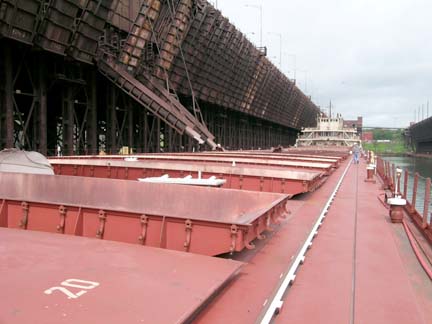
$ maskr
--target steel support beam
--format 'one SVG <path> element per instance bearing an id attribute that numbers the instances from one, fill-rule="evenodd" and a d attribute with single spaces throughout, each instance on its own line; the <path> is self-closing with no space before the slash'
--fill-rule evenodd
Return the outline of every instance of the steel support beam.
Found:
<path id="1" fill-rule="evenodd" d="M 91 69 L 89 80 L 89 92 L 88 113 L 86 127 L 87 139 L 86 137 L 87 143 L 87 151 L 91 154 L 98 154 L 98 123 L 97 106 L 98 102 L 97 97 L 97 84 L 96 71 Z"/>
<path id="2" fill-rule="evenodd" d="M 146 110 L 142 111 L 143 121 L 143 138 L 142 136 L 143 141 L 142 146 L 143 144 L 143 151 L 145 152 L 149 152 L 149 147 L 148 143 L 149 139 L 149 135 L 148 137 L 149 132 L 148 115 Z"/>
<path id="3" fill-rule="evenodd" d="M 107 126 L 108 144 L 108 148 L 109 146 L 108 152 L 113 153 L 118 153 L 117 141 L 116 136 L 117 138 L 117 127 L 116 104 L 117 95 L 116 97 L 116 91 L 110 84 L 110 90 L 107 95 L 108 95 L 108 117 Z"/>
<path id="4" fill-rule="evenodd" d="M 134 126 L 134 116 L 135 118 L 134 111 L 134 107 L 132 102 L 128 100 L 127 105 L 127 115 L 128 121 L 127 119 L 128 127 L 127 132 L 128 142 L 129 152 L 132 153 L 132 151 L 131 151 L 135 146 L 134 135 L 135 131 Z"/>
<path id="5" fill-rule="evenodd" d="M 160 147 L 161 141 L 161 122 L 159 118 L 157 118 L 156 121 L 156 132 L 154 133 L 155 137 L 155 150 L 156 152 L 160 152 L 161 146 Z"/>
<path id="6" fill-rule="evenodd" d="M 4 88 L 5 96 L 4 100 L 6 116 L 6 120 L 5 124 L 6 128 L 6 135 L 5 148 L 14 148 L 14 115 L 13 98 L 14 94 L 13 83 L 13 69 L 12 50 L 10 46 L 3 46 L 4 53 L 4 57 L 5 61 L 4 67 L 5 71 L 5 81 Z"/>
<path id="7" fill-rule="evenodd" d="M 62 153 L 65 155 L 74 155 L 74 105 L 73 90 L 74 90 L 72 85 L 66 84 L 63 90 L 63 103 L 62 126 Z"/>
<path id="8" fill-rule="evenodd" d="M 39 136 L 38 140 L 36 142 L 38 143 L 37 147 L 39 152 L 44 155 L 47 155 L 47 91 L 46 78 L 47 80 L 46 72 L 46 68 L 45 61 L 43 56 L 39 56 L 39 69 L 38 74 L 39 80 L 38 89 L 39 109 L 39 113 L 37 117 L 39 119 L 37 132 Z"/>

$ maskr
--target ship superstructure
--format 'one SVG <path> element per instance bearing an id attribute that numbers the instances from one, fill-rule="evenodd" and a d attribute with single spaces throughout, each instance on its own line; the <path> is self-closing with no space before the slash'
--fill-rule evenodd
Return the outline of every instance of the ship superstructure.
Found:
<path id="1" fill-rule="evenodd" d="M 345 126 L 343 118 L 338 114 L 336 118 L 322 116 L 317 118 L 317 127 L 312 127 L 302 128 L 301 134 L 296 142 L 297 146 L 346 146 L 350 147 L 356 143 L 360 143 L 360 138 L 357 133 L 357 128 Z"/>

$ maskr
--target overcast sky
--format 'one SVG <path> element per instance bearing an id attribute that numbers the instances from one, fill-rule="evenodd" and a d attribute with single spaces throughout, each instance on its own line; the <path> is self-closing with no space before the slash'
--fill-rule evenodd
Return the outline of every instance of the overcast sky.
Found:
<path id="1" fill-rule="evenodd" d="M 296 60 L 296 73 L 297 85 L 318 105 L 327 110 L 331 99 L 335 112 L 341 113 L 346 120 L 362 115 L 366 126 L 406 127 L 414 118 L 419 106 L 424 105 L 424 118 L 427 114 L 427 100 L 431 101 L 429 105 L 429 115 L 432 115 L 432 0 L 426 0 L 217 0 L 217 6 L 224 15 L 254 43 L 258 46 L 260 41 L 260 9 L 249 6 L 262 6 L 263 20 L 263 44 L 268 47 L 268 57 L 279 67 L 280 42 L 277 33 L 282 34 L 282 69 L 290 78 L 294 78 L 294 64 Z"/>

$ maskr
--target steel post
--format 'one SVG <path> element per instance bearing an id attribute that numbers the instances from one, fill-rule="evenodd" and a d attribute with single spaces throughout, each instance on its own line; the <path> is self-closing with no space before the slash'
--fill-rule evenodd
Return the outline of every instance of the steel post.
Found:
<path id="1" fill-rule="evenodd" d="M 132 102 L 128 101 L 127 105 L 128 125 L 128 142 L 129 154 L 132 154 L 132 150 L 134 149 L 134 109 Z"/>
<path id="2" fill-rule="evenodd" d="M 43 57 L 39 55 L 39 86 L 38 92 L 39 98 L 39 116 L 38 114 L 39 121 L 39 125 L 38 134 L 39 136 L 37 148 L 40 153 L 47 156 L 47 102 L 46 69 L 45 61 Z"/>
<path id="3" fill-rule="evenodd" d="M 5 63 L 5 76 L 4 85 L 5 93 L 4 104 L 5 102 L 6 120 L 5 124 L 6 128 L 6 135 L 5 148 L 14 148 L 14 115 L 13 98 L 14 94 L 13 83 L 13 70 L 12 49 L 8 44 L 7 46 L 3 46 Z"/>
<path id="4" fill-rule="evenodd" d="M 156 120 L 156 124 L 155 141 L 155 148 L 156 152 L 160 153 L 161 144 L 161 122 L 159 118 L 157 118 Z"/>
<path id="5" fill-rule="evenodd" d="M 143 134 L 144 122 L 143 113 L 139 110 L 138 109 L 136 113 L 137 119 L 137 124 L 138 122 L 137 129 L 136 153 L 142 153 L 143 151 L 143 144 L 144 146 L 143 139 Z"/>
<path id="6" fill-rule="evenodd" d="M 86 129 L 87 137 L 86 141 L 87 147 L 87 151 L 91 154 L 98 154 L 98 129 L 97 102 L 98 104 L 97 95 L 97 87 L 96 70 L 90 70 L 89 85 L 90 90 L 89 92 L 90 96 L 88 103 L 88 113 L 86 125 Z"/>
<path id="7" fill-rule="evenodd" d="M 422 226 L 424 229 L 428 227 L 429 208 L 430 200 L 431 180 L 431 178 L 427 178 L 426 180 L 425 187 L 425 193 L 424 204 L 423 217 Z"/>
<path id="8" fill-rule="evenodd" d="M 401 176 L 397 177 L 397 188 L 398 192 L 395 193 L 397 194 L 401 194 L 401 184 L 400 177 Z"/>
<path id="9" fill-rule="evenodd" d="M 149 152 L 148 139 L 149 139 L 148 132 L 149 132 L 148 128 L 148 116 L 146 111 L 143 111 L 143 124 L 144 122 L 143 129 L 143 144 L 142 142 L 144 152 Z"/>
<path id="10" fill-rule="evenodd" d="M 193 148 L 193 143 L 191 138 L 189 137 L 187 137 L 186 142 L 186 149 L 188 152 L 192 152 Z"/>
<path id="11" fill-rule="evenodd" d="M 117 143 L 116 138 L 117 123 L 116 110 L 116 90 L 113 86 L 109 85 L 108 87 L 109 89 L 107 101 L 108 102 L 107 122 L 106 128 L 107 136 L 107 151 L 111 153 L 118 153 L 118 149 L 116 143 Z"/>
<path id="12" fill-rule="evenodd" d="M 407 198 L 408 182 L 409 176 L 409 172 L 410 171 L 406 170 L 404 172 L 404 183 L 403 196 L 406 200 Z"/>
<path id="13" fill-rule="evenodd" d="M 414 213 L 416 210 L 416 201 L 418 186 L 419 174 L 416 172 L 414 176 L 413 188 L 413 192 L 411 204 L 411 213 Z"/>
<path id="14" fill-rule="evenodd" d="M 63 90 L 63 103 L 62 126 L 62 147 L 64 155 L 73 155 L 74 153 L 74 107 L 73 88 L 71 85 L 67 84 Z"/>

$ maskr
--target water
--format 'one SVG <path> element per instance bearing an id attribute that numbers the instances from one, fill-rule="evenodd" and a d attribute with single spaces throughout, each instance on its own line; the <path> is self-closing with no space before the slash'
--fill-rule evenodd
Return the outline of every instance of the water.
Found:
<path id="1" fill-rule="evenodd" d="M 383 158 L 396 166 L 409 171 L 408 187 L 407 194 L 407 200 L 412 203 L 412 198 L 413 176 L 416 171 L 420 174 L 418 185 L 416 203 L 416 208 L 419 213 L 423 215 L 424 208 L 425 186 L 425 181 L 427 177 L 432 178 L 432 159 L 410 157 L 406 156 L 393 156 L 389 157 L 385 157 Z M 431 218 L 432 206 L 432 201 L 429 206 L 429 214 L 428 221 L 430 222 Z M 401 180 L 401 191 L 403 191 L 404 185 L 404 178 L 402 175 Z"/>

